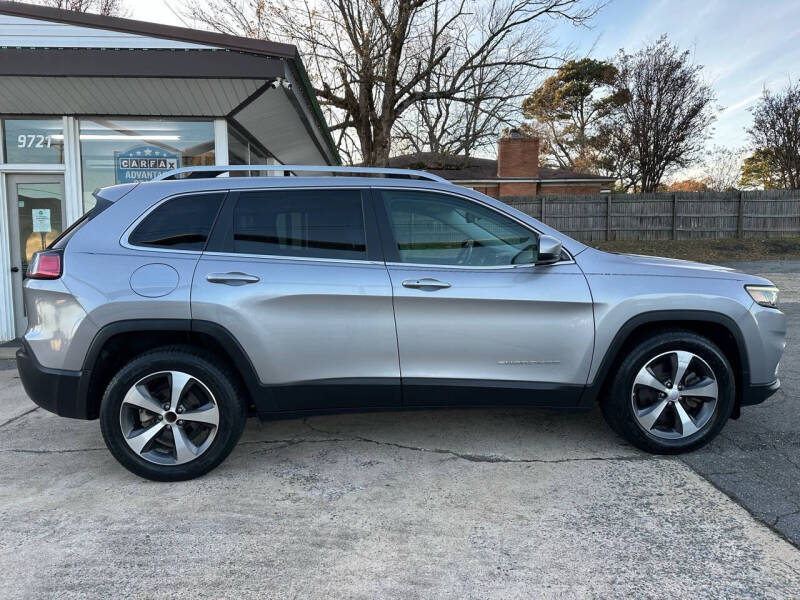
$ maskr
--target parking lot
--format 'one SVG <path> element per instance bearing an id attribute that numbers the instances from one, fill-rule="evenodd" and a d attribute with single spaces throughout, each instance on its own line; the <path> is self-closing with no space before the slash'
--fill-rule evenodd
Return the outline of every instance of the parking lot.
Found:
<path id="1" fill-rule="evenodd" d="M 782 306 L 790 321 L 787 353 L 781 367 L 782 391 L 759 407 L 746 408 L 708 448 L 681 458 L 651 457 L 626 444 L 608 429 L 598 411 L 577 414 L 536 409 L 483 409 L 323 416 L 268 423 L 250 421 L 242 442 L 222 466 L 200 480 L 164 485 L 138 479 L 118 465 L 105 449 L 97 423 L 62 419 L 36 408 L 24 395 L 10 361 L 0 371 L 0 587 L 8 598 L 76 597 L 405 598 L 655 597 L 797 598 L 800 594 L 800 286 L 800 263 L 743 265 L 773 279 L 784 291 Z"/>

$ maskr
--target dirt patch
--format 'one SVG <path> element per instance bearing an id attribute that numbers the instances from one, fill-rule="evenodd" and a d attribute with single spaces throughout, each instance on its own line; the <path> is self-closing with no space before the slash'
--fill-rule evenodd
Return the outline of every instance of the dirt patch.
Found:
<path id="1" fill-rule="evenodd" d="M 651 240 L 594 242 L 589 245 L 607 251 L 648 255 L 699 261 L 709 263 L 779 259 L 800 258 L 800 236 L 789 238 L 753 239 L 687 240 Z"/>

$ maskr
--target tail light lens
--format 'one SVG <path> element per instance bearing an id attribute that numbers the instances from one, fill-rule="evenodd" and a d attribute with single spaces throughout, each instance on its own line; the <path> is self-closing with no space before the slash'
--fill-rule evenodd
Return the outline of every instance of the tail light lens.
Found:
<path id="1" fill-rule="evenodd" d="M 58 279 L 62 273 L 63 259 L 62 252 L 58 250 L 49 250 L 35 253 L 31 261 L 28 266 L 27 277 L 33 279 Z"/>

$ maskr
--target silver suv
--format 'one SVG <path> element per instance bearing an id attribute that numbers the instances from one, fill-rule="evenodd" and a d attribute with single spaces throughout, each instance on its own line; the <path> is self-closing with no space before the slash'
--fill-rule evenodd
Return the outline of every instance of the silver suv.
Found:
<path id="1" fill-rule="evenodd" d="M 181 480 L 204 474 L 219 464 L 237 443 L 249 413 L 268 419 L 322 412 L 475 405 L 527 405 L 579 409 L 599 403 L 610 426 L 630 443 L 649 452 L 669 454 L 695 449 L 711 440 L 743 406 L 760 403 L 778 389 L 777 367 L 785 346 L 785 316 L 776 308 L 778 290 L 767 280 L 728 269 L 683 261 L 597 251 L 496 200 L 422 172 L 320 167 L 187 167 L 148 183 L 113 186 L 96 192 L 97 206 L 32 261 L 24 287 L 29 325 L 17 357 L 22 383 L 35 403 L 64 417 L 98 419 L 110 452 L 131 472 L 155 480 Z M 291 172 L 299 176 L 217 177 L 253 169 Z"/>

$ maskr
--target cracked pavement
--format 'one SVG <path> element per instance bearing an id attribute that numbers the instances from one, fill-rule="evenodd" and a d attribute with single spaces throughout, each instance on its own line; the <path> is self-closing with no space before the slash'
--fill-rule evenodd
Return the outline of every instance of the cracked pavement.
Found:
<path id="1" fill-rule="evenodd" d="M 121 468 L 105 449 L 97 422 L 69 421 L 35 408 L 21 390 L 15 371 L 0 363 L 0 587 L 3 598 L 213 597 L 230 598 L 569 598 L 576 597 L 797 598 L 800 594 L 800 398 L 797 341 L 800 322 L 800 298 L 789 294 L 790 339 L 781 373 L 784 389 L 762 406 L 750 408 L 706 449 L 680 458 L 649 456 L 627 445 L 607 428 L 598 411 L 574 413 L 522 408 L 480 409 L 320 416 L 267 423 L 250 420 L 241 443 L 219 468 L 199 480 L 164 485 L 139 479 Z M 792 286 L 796 276 L 774 271 L 788 280 L 778 284 Z"/>

